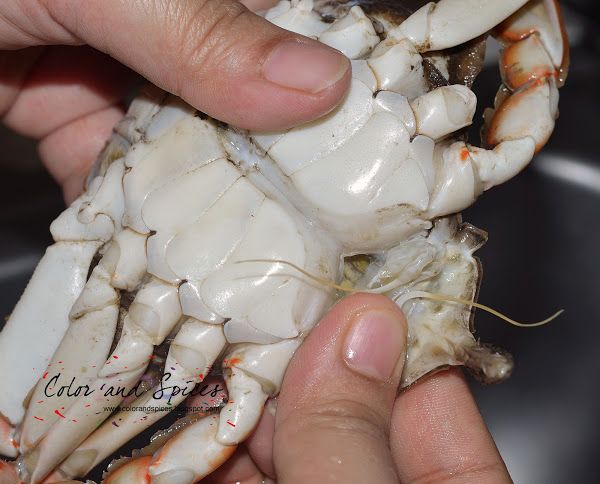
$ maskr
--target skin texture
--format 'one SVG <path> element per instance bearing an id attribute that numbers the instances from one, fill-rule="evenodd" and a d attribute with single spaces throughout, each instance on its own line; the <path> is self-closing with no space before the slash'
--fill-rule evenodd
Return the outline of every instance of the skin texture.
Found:
<path id="1" fill-rule="evenodd" d="M 46 167 L 63 188 L 67 202 L 73 200 L 83 189 L 83 179 L 123 111 L 120 100 L 145 78 L 218 119 L 249 129 L 280 129 L 311 120 L 333 109 L 346 92 L 351 74 L 346 60 L 331 51 L 317 74 L 302 78 L 302 89 L 276 84 L 266 70 L 271 53 L 284 41 L 310 45 L 312 41 L 278 28 L 249 12 L 273 5 L 271 0 L 100 0 L 4 0 L 0 5 L 0 117 L 5 124 L 16 131 L 40 140 L 39 150 Z M 270 401 L 258 427 L 246 444 L 205 482 L 217 483 L 304 482 L 392 483 L 459 482 L 498 483 L 511 481 L 460 371 L 452 370 L 429 376 L 398 396 L 397 390 L 405 352 L 406 322 L 398 307 L 382 296 L 356 294 L 339 302 L 310 334 L 291 362 L 278 401 Z M 362 337 L 351 337 L 362 322 Z M 304 89 L 306 83 L 316 83 L 319 89 Z"/>
<path id="2" fill-rule="evenodd" d="M 243 128 L 264 130 L 283 129 L 311 120 L 328 112 L 336 106 L 345 94 L 351 78 L 349 62 L 333 49 L 321 47 L 331 58 L 331 63 L 320 63 L 324 76 L 317 92 L 286 87 L 267 79 L 282 80 L 268 71 L 270 57 L 282 43 L 289 42 L 310 47 L 321 46 L 317 42 L 281 29 L 252 13 L 241 3 L 230 0 L 26 0 L 5 0 L 0 5 L 0 117 L 7 126 L 22 134 L 41 139 L 40 150 L 48 170 L 64 188 L 67 201 L 73 200 L 82 189 L 84 176 L 95 159 L 112 127 L 122 114 L 121 98 L 145 78 L 160 87 L 179 96 L 213 117 Z M 253 8 L 268 7 L 269 1 L 249 0 L 248 5 Z M 299 63 L 297 68 L 306 76 L 311 72 Z"/>

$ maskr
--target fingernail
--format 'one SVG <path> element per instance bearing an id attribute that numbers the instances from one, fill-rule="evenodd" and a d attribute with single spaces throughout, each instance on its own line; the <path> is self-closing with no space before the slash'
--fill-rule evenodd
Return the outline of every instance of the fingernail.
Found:
<path id="1" fill-rule="evenodd" d="M 392 377 L 400 359 L 404 355 L 405 345 L 405 338 L 404 327 L 398 317 L 389 312 L 383 311 L 369 311 L 359 315 L 349 330 L 344 343 L 344 360 L 351 369 L 363 375 L 384 381 L 388 380 Z"/>
<path id="2" fill-rule="evenodd" d="M 342 78 L 349 68 L 350 64 L 346 57 L 336 50 L 317 42 L 301 42 L 293 40 L 286 40 L 275 47 L 267 59 L 263 67 L 263 76 L 269 81 L 284 87 L 315 93 L 319 92 L 334 84 Z"/>

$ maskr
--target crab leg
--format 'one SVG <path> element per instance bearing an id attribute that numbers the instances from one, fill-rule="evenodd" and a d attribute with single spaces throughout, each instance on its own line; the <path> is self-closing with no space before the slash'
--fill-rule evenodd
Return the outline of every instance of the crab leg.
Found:
<path id="1" fill-rule="evenodd" d="M 51 425 L 74 400 L 68 389 L 73 386 L 76 393 L 81 392 L 85 385 L 92 382 L 106 357 L 113 340 L 119 305 L 118 295 L 111 285 L 111 279 L 116 270 L 114 251 L 119 242 L 111 242 L 107 255 L 95 268 L 76 301 L 71 301 L 67 320 L 70 324 L 45 372 L 30 396 L 21 436 L 21 452 L 26 453 L 46 432 Z M 60 239 L 71 238 L 77 239 L 98 238 L 103 241 L 111 238 L 123 211 L 123 199 L 120 188 L 124 165 L 121 159 L 109 166 L 104 175 L 96 178 L 87 194 L 61 215 L 53 224 L 55 237 Z M 92 341 L 90 347 L 81 344 L 82 341 Z M 101 243 L 93 242 L 92 248 L 96 250 Z M 87 274 L 90 261 L 85 268 Z"/>
<path id="2" fill-rule="evenodd" d="M 104 345 L 110 345 L 111 322 L 116 308 L 100 307 L 93 312 L 88 300 L 86 310 L 77 315 L 72 311 L 74 303 L 81 297 L 92 260 L 98 250 L 120 230 L 123 204 L 120 187 L 124 166 L 122 161 L 113 161 L 141 136 L 141 132 L 157 110 L 157 102 L 165 95 L 154 88 L 145 91 L 131 106 L 129 114 L 116 129 L 120 134 L 115 134 L 107 145 L 94 169 L 87 191 L 54 221 L 50 229 L 56 243 L 48 249 L 38 265 L 25 291 L 0 334 L 0 368 L 4 375 L 5 392 L 0 393 L 0 418 L 2 429 L 0 440 L 0 454 L 15 457 L 18 445 L 14 438 L 13 426 L 19 423 L 25 413 L 26 401 L 43 404 L 40 394 L 46 385 L 39 378 L 50 373 L 49 363 L 54 353 L 56 365 L 62 365 L 74 380 L 84 372 L 88 379 L 94 376 L 93 365 L 81 372 L 79 363 L 82 357 L 92 364 L 102 352 L 99 340 L 93 348 L 86 348 L 80 341 L 93 341 L 87 336 L 95 328 L 101 329 L 94 336 L 104 335 Z M 69 405 L 63 397 L 32 410 L 31 406 L 22 433 L 23 445 L 20 450 L 27 450 L 32 443 L 43 435 L 56 416 L 53 412 Z M 132 289 L 123 281 L 118 281 L 119 275 L 115 271 L 112 275 L 114 287 Z M 102 278 L 95 270 L 89 284 L 98 286 Z M 36 381 L 40 382 L 32 393 L 27 396 Z M 38 412 L 44 413 L 48 419 L 38 416 Z M 33 412 L 37 418 L 33 422 Z"/>
<path id="3" fill-rule="evenodd" d="M 140 283 L 146 267 L 144 247 L 146 237 L 129 230 L 124 230 L 113 239 L 103 257 L 93 271 L 82 293 L 72 308 L 70 316 L 71 324 L 53 358 L 52 363 L 34 390 L 21 432 L 21 452 L 26 453 L 43 437 L 50 428 L 65 412 L 80 394 L 88 393 L 107 357 L 114 338 L 119 311 L 119 294 L 115 288 L 124 289 L 135 287 Z M 82 345 L 81 341 L 88 341 L 90 345 Z"/>
<path id="4" fill-rule="evenodd" d="M 169 471 L 159 476 L 150 475 L 150 468 L 157 459 L 150 456 L 145 456 L 133 459 L 120 467 L 105 478 L 104 484 L 143 484 L 151 482 L 155 484 L 178 484 L 196 482 L 195 476 L 206 476 L 226 462 L 237 449 L 237 445 L 222 445 L 215 439 L 220 418 L 216 415 L 205 417 L 182 431 L 182 432 L 168 441 L 165 446 L 160 449 L 157 454 L 167 453 L 165 457 L 176 455 L 186 467 Z M 188 447 L 191 441 L 193 447 Z M 202 442 L 202 447 L 197 445 Z"/>
<path id="5" fill-rule="evenodd" d="M 300 343 L 300 339 L 296 338 L 269 345 L 241 345 L 226 356 L 224 363 L 229 400 L 218 417 L 206 417 L 188 427 L 171 439 L 155 454 L 149 467 L 149 473 L 154 483 L 172 483 L 176 484 L 193 483 L 214 471 L 234 452 L 237 445 L 247 438 L 259 421 L 267 398 L 278 392 L 289 361 Z"/>
<path id="6" fill-rule="evenodd" d="M 68 326 L 68 315 L 72 305 L 83 288 L 92 258 L 102 243 L 96 241 L 82 242 L 66 242 L 60 241 L 47 249 L 46 253 L 38 265 L 24 293 L 0 335 L 0 369 L 3 375 L 3 390 L 0 394 L 0 412 L 13 426 L 20 421 L 24 413 L 23 402 L 28 392 L 42 374 Z"/>
<path id="7" fill-rule="evenodd" d="M 39 479 L 73 450 L 111 413 L 107 408 L 118 405 L 128 392 L 133 391 L 151 356 L 153 345 L 160 344 L 181 318 L 181 308 L 178 298 L 178 280 L 166 282 L 157 277 L 149 280 L 138 292 L 124 320 L 124 329 L 118 345 L 90 388 L 94 395 L 90 398 L 71 399 L 71 405 L 59 419 L 53 418 L 54 424 L 47 435 L 40 440 L 41 435 L 34 435 L 39 444 L 26 459 L 28 469 L 33 470 L 40 463 L 33 478 Z M 159 163 L 167 157 L 162 151 L 155 152 L 152 141 L 161 136 L 183 117 L 188 117 L 188 126 L 197 128 L 186 137 L 191 142 L 197 140 L 198 129 L 202 132 L 204 124 L 193 116 L 193 110 L 176 100 L 158 110 L 152 99 L 158 97 L 152 92 L 134 102 L 129 114 L 117 128 L 117 132 L 134 145 L 125 159 L 114 160 L 106 169 L 106 179 L 110 173 L 115 173 L 113 186 L 118 190 L 116 194 L 107 189 L 98 193 L 81 211 L 84 219 L 92 219 L 96 213 L 104 213 L 114 200 L 119 200 L 120 211 L 113 219 L 124 223 L 128 228 L 115 235 L 115 242 L 105 256 L 113 287 L 132 291 L 137 288 L 143 276 L 154 268 L 153 251 L 147 248 L 153 244 L 148 239 L 151 231 L 143 223 L 140 210 L 148 192 L 137 193 L 136 189 L 144 190 L 153 180 L 158 183 L 172 171 L 175 164 Z M 196 160 L 197 150 L 187 144 L 179 145 L 188 156 L 177 157 L 181 170 L 190 169 L 189 156 L 197 163 L 205 159 Z M 166 141 L 163 146 L 174 145 Z M 129 189 L 123 192 L 124 183 Z M 202 139 L 194 146 L 202 145 Z M 93 304 L 86 309 L 92 311 Z M 105 394 L 113 388 L 115 392 Z"/>
<path id="8" fill-rule="evenodd" d="M 524 169 L 548 140 L 553 130 L 558 113 L 558 89 L 564 82 L 568 65 L 568 48 L 559 8 L 556 0 L 533 0 L 502 24 L 496 35 L 505 46 L 500 62 L 503 84 L 497 96 L 494 109 L 485 112 L 486 127 L 483 141 L 493 149 L 478 148 L 462 142 L 455 143 L 439 151 L 440 164 L 445 172 L 442 179 L 447 180 L 432 197 L 429 214 L 437 216 L 460 211 L 469 205 L 477 191 L 486 190 L 507 181 Z"/>
<path id="9" fill-rule="evenodd" d="M 56 243 L 47 249 L 46 253 L 39 263 L 28 285 L 0 335 L 0 368 L 4 375 L 5 391 L 0 393 L 0 413 L 13 425 L 19 423 L 25 411 L 23 403 L 28 393 L 43 373 L 69 326 L 69 313 L 84 286 L 92 259 L 100 247 L 111 238 L 114 231 L 114 224 L 109 216 L 103 213 L 94 215 L 83 213 L 91 200 L 101 188 L 105 177 L 96 177 L 88 192 L 78 199 L 53 222 L 50 229 Z M 22 351 L 25 346 L 29 351 Z"/>
<path id="10" fill-rule="evenodd" d="M 245 344 L 230 352 L 223 361 L 229 396 L 229 401 L 220 414 L 205 417 L 190 425 L 170 439 L 151 457 L 143 457 L 132 460 L 109 475 L 104 482 L 108 484 L 117 484 L 142 483 L 151 481 L 155 484 L 184 484 L 196 482 L 214 471 L 230 457 L 236 449 L 238 444 L 247 438 L 260 419 L 266 399 L 279 391 L 284 372 L 294 352 L 301 342 L 299 338 L 267 345 Z"/>
<path id="11" fill-rule="evenodd" d="M 477 168 L 485 189 L 505 182 L 523 169 L 546 143 L 552 133 L 558 113 L 559 88 L 565 79 L 568 61 L 567 41 L 561 22 L 559 7 L 555 0 L 534 0 L 501 26 L 497 37 L 506 47 L 501 58 L 500 65 L 504 86 L 497 97 L 495 109 L 486 111 L 486 127 L 485 140 L 494 150 L 470 149 L 470 157 Z"/>
<path id="12" fill-rule="evenodd" d="M 558 3 L 554 0 L 534 0 L 499 28 L 497 37 L 506 47 L 499 62 L 505 88 L 498 97 L 495 112 L 488 112 L 487 144 L 494 146 L 508 140 L 529 136 L 535 141 L 535 151 L 539 151 L 548 140 L 553 130 L 558 108 L 558 90 L 564 83 L 567 73 L 569 58 L 566 34 L 563 27 Z"/>
<path id="13" fill-rule="evenodd" d="M 27 467 L 32 474 L 31 482 L 39 482 L 66 457 L 105 419 L 112 413 L 110 408 L 119 404 L 125 396 L 135 391 L 135 386 L 146 369 L 155 345 L 161 344 L 177 323 L 181 316 L 177 287 L 157 279 L 151 279 L 138 292 L 125 317 L 122 335 L 111 356 L 100 371 L 96 380 L 92 386 L 93 396 L 79 396 L 61 419 L 56 421 L 50 430 L 25 460 Z"/>
<path id="14" fill-rule="evenodd" d="M 134 483 L 146 483 L 151 482 L 148 470 L 152 457 L 150 456 L 138 457 L 140 458 L 133 459 L 117 469 L 104 479 L 104 484 Z M 229 457 L 227 456 L 225 460 Z"/>
<path id="15" fill-rule="evenodd" d="M 72 312 L 71 325 L 57 350 L 47 371 L 35 387 L 23 424 L 21 439 L 21 453 L 27 453 L 59 417 L 58 413 L 63 413 L 73 400 L 73 395 L 60 385 L 70 385 L 78 395 L 83 387 L 83 393 L 88 383 L 92 383 L 97 373 L 95 368 L 99 368 L 105 360 L 114 336 L 118 315 L 118 294 L 107 282 L 108 277 L 105 268 L 97 265 L 78 302 L 84 297 L 93 297 L 88 294 L 102 284 L 106 284 L 105 293 L 96 295 L 97 305 L 84 312 Z M 90 342 L 83 346 L 82 341 Z"/>
<path id="16" fill-rule="evenodd" d="M 431 2 L 418 10 L 393 31 L 390 33 L 393 37 L 408 38 L 420 52 L 434 51 L 446 49 L 462 44 L 479 36 L 490 30 L 528 3 L 528 0 L 441 0 L 437 3 Z"/>
<path id="17" fill-rule="evenodd" d="M 129 405 L 133 411 L 121 411 L 92 434 L 60 467 L 63 474 L 71 476 L 84 476 L 95 466 L 131 439 L 167 414 L 184 400 L 198 383 L 204 379 L 217 356 L 221 353 L 226 344 L 222 325 L 205 323 L 189 318 L 182 326 L 171 345 L 165 367 L 168 372 L 163 376 L 163 380 L 157 387 L 150 390 Z M 116 422 L 118 427 L 113 426 L 112 422 Z"/>

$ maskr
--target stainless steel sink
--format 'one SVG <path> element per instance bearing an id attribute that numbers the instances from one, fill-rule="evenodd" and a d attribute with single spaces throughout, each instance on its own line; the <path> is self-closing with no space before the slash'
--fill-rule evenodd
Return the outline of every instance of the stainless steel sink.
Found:
<path id="1" fill-rule="evenodd" d="M 489 232 L 490 240 L 479 253 L 485 272 L 479 300 L 524 321 L 540 320 L 563 307 L 566 313 L 546 327 L 534 329 L 515 328 L 480 312 L 476 318 L 478 334 L 482 340 L 492 342 L 511 351 L 516 360 L 516 370 L 508 382 L 492 387 L 472 386 L 485 418 L 515 482 L 531 484 L 600 482 L 600 471 L 596 461 L 596 433 L 599 427 L 600 389 L 597 385 L 600 356 L 595 339 L 600 333 L 600 265 L 597 258 L 600 245 L 600 155 L 597 117 L 600 110 L 600 57 L 584 49 L 573 49 L 570 78 L 561 93 L 561 114 L 553 139 L 527 170 L 514 180 L 486 194 L 464 215 L 464 219 Z M 493 94 L 493 71 L 485 71 L 479 80 L 482 99 Z"/>
<path id="2" fill-rule="evenodd" d="M 478 334 L 482 340 L 492 342 L 511 351 L 516 359 L 515 373 L 507 383 L 490 387 L 472 386 L 482 411 L 515 482 L 533 484 L 600 482 L 600 473 L 597 461 L 596 431 L 600 428 L 600 389 L 597 385 L 600 356 L 595 338 L 600 335 L 600 274 L 598 260 L 600 244 L 600 138 L 598 134 L 600 106 L 600 59 L 587 48 L 573 51 L 572 71 L 567 85 L 561 92 L 561 116 L 556 133 L 548 146 L 527 171 L 509 183 L 484 195 L 475 206 L 464 214 L 464 219 L 489 232 L 491 240 L 479 253 L 485 273 L 479 300 L 521 320 L 540 320 L 560 308 L 567 310 L 560 319 L 543 328 L 520 330 L 480 312 L 476 319 Z M 19 173 L 4 167 L 0 179 L 0 314 L 9 314 L 36 263 L 49 241 L 48 224 L 62 209 L 61 192 L 44 172 Z M 478 82 L 480 99 L 491 99 L 497 86 L 496 68 L 484 72 Z"/>

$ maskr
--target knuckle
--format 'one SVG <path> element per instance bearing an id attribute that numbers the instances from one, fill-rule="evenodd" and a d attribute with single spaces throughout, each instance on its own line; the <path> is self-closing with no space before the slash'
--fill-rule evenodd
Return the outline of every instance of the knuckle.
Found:
<path id="1" fill-rule="evenodd" d="M 293 431 L 301 430 L 316 431 L 326 431 L 344 435 L 377 440 L 388 439 L 388 424 L 380 414 L 364 403 L 344 398 L 334 398 L 319 402 L 318 406 L 312 406 L 298 410 L 291 420 L 294 427 Z"/>
<path id="2" fill-rule="evenodd" d="M 184 6 L 173 6 L 176 26 L 175 48 L 182 67 L 181 71 L 188 72 L 192 71 L 201 75 L 206 66 L 218 66 L 225 58 L 224 53 L 230 43 L 229 39 L 237 29 L 237 25 L 250 12 L 238 2 L 215 0 L 200 0 L 193 2 L 185 2 Z"/>

